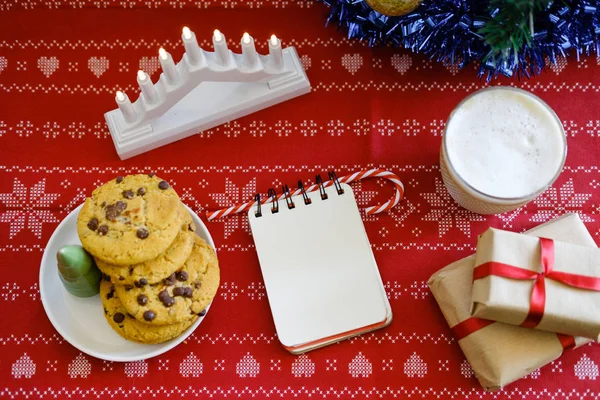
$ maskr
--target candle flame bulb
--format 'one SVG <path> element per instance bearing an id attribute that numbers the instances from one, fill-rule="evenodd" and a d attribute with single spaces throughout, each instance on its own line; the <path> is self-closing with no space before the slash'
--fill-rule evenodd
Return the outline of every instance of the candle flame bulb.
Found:
<path id="1" fill-rule="evenodd" d="M 184 26 L 182 31 L 185 39 L 190 39 L 192 38 L 192 34 L 190 29 L 186 26 Z"/>
<path id="2" fill-rule="evenodd" d="M 225 66 L 229 65 L 230 61 L 230 53 L 228 49 L 225 36 L 217 29 L 215 29 L 212 39 L 214 51 L 215 51 L 217 61 L 221 66 Z"/>
<path id="3" fill-rule="evenodd" d="M 182 38 L 186 53 L 184 56 L 190 66 L 197 66 L 202 63 L 203 55 L 199 46 L 198 45 L 195 34 L 187 27 L 183 28 Z M 171 64 L 171 57 L 165 52 L 168 56 L 162 60 L 168 60 Z"/>
<path id="4" fill-rule="evenodd" d="M 161 65 L 165 77 L 168 83 L 172 84 L 176 84 L 179 78 L 179 75 L 174 62 L 171 55 L 161 47 L 159 50 L 159 61 Z M 190 57 L 190 53 L 192 56 L 196 53 L 189 52 L 187 57 Z M 192 62 L 196 62 L 196 60 L 191 60 Z M 195 40 L 192 41 L 195 43 Z M 188 45 L 186 48 L 190 46 Z"/>
<path id="5" fill-rule="evenodd" d="M 250 35 L 249 35 L 246 31 L 243 35 L 242 39 L 245 44 L 249 44 L 251 41 Z"/>
<path id="6" fill-rule="evenodd" d="M 146 103 L 151 104 L 157 102 L 159 99 L 159 95 L 152 81 L 149 77 L 149 75 L 142 70 L 139 70 L 137 76 L 138 74 L 138 82 Z"/>
<path id="7" fill-rule="evenodd" d="M 159 50 L 159 55 L 161 59 L 166 60 L 168 57 L 167 53 L 164 48 L 161 47 Z"/>
<path id="8" fill-rule="evenodd" d="M 117 91 L 115 98 L 118 106 L 121 111 L 126 122 L 133 122 L 137 118 L 137 114 L 131 102 L 125 94 L 121 91 Z"/>
<path id="9" fill-rule="evenodd" d="M 221 41 L 223 37 L 223 36 L 219 30 L 217 29 L 214 30 L 214 34 L 213 36 L 215 41 Z"/>
<path id="10" fill-rule="evenodd" d="M 244 64 L 246 67 L 251 67 L 255 65 L 258 60 L 258 56 L 255 49 L 254 44 L 253 38 L 246 32 L 242 35 L 241 45 Z"/>
<path id="11" fill-rule="evenodd" d="M 270 58 L 271 65 L 278 69 L 282 69 L 284 64 L 283 59 L 282 48 L 280 40 L 273 34 L 268 42 Z"/>

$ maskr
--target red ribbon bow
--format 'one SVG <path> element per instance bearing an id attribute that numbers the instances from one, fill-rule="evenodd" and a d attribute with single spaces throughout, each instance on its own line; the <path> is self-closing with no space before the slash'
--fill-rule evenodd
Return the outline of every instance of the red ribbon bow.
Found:
<path id="1" fill-rule="evenodd" d="M 541 247 L 541 256 L 542 272 L 538 272 L 510 265 L 497 262 L 488 262 L 478 266 L 474 269 L 473 276 L 474 281 L 491 275 L 520 280 L 534 280 L 534 284 L 531 296 L 530 311 L 521 326 L 529 328 L 535 328 L 540 322 L 543 317 L 546 299 L 545 284 L 545 279 L 547 278 L 567 285 L 573 287 L 587 290 L 600 291 L 600 278 L 573 274 L 554 270 L 554 240 L 546 238 L 539 238 Z"/>

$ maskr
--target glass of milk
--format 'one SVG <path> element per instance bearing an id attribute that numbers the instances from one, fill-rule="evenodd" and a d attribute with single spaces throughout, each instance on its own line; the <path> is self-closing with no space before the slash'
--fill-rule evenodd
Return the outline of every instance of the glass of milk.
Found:
<path id="1" fill-rule="evenodd" d="M 497 86 L 480 90 L 468 96 L 452 111 L 445 128 L 440 157 L 440 166 L 444 183 L 454 200 L 468 210 L 481 214 L 496 214 L 511 211 L 529 202 L 543 192 L 556 180 L 564 165 L 567 152 L 566 138 L 562 124 L 552 109 L 538 97 L 524 90 L 508 87 Z"/>

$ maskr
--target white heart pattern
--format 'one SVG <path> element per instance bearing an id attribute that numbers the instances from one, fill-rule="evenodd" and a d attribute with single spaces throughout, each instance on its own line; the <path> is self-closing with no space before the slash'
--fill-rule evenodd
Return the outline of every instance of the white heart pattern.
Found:
<path id="1" fill-rule="evenodd" d="M 372 367 L 372 363 L 360 352 L 359 352 L 348 365 L 348 370 L 350 375 L 355 378 L 361 377 L 366 378 L 371 375 L 373 371 Z"/>
<path id="2" fill-rule="evenodd" d="M 598 365 L 585 354 L 584 354 L 574 367 L 574 372 L 577 377 L 581 380 L 596 380 L 600 374 L 599 373 L 599 369 Z"/>
<path id="3" fill-rule="evenodd" d="M 363 57 L 359 54 L 345 54 L 342 58 L 341 62 L 344 67 L 353 75 L 361 68 L 363 63 Z"/>
<path id="4" fill-rule="evenodd" d="M 143 360 L 138 360 L 140 361 L 128 362 L 125 365 L 124 371 L 127 377 L 142 377 L 146 375 L 148 371 L 148 364 Z"/>
<path id="5" fill-rule="evenodd" d="M 88 67 L 94 75 L 99 78 L 109 67 L 109 60 L 105 57 L 91 57 L 88 61 Z"/>
<path id="6" fill-rule="evenodd" d="M 410 357 L 404 364 L 404 373 L 409 377 L 414 377 L 423 378 L 427 373 L 427 365 L 419 355 L 415 351 Z"/>
<path id="7" fill-rule="evenodd" d="M 301 62 L 303 66 L 304 70 L 308 70 L 311 66 L 312 62 L 311 63 L 311 58 L 307 55 L 302 55 L 300 59 Z"/>
<path id="8" fill-rule="evenodd" d="M 154 72 L 156 72 L 160 66 L 160 64 L 157 58 L 158 57 L 142 57 L 139 62 L 139 68 L 144 71 L 150 75 L 154 74 Z"/>
<path id="9" fill-rule="evenodd" d="M 236 373 L 241 377 L 256 377 L 260 371 L 260 365 L 254 357 L 248 352 L 236 365 Z"/>
<path id="10" fill-rule="evenodd" d="M 4 57 L 0 57 L 0 73 L 7 67 L 8 63 L 7 59 Z"/>
<path id="11" fill-rule="evenodd" d="M 541 372 L 539 368 L 533 371 L 524 378 L 526 379 L 537 379 L 540 377 L 541 373 Z"/>
<path id="12" fill-rule="evenodd" d="M 39 58 L 37 63 L 38 67 L 41 71 L 46 77 L 50 77 L 59 67 L 59 60 L 55 57 L 46 57 L 44 56 Z"/>
<path id="13" fill-rule="evenodd" d="M 183 377 L 198 377 L 202 374 L 203 370 L 203 365 L 194 353 L 190 353 L 182 362 L 179 369 L 180 373 Z"/>
<path id="14" fill-rule="evenodd" d="M 557 74 L 559 74 L 566 67 L 567 63 L 567 59 L 564 57 L 556 57 L 556 63 L 552 63 L 549 57 L 546 57 L 546 66 L 549 66 L 551 70 Z"/>
<path id="15" fill-rule="evenodd" d="M 81 353 L 68 365 L 68 375 L 72 378 L 79 378 L 77 377 L 86 378 L 91 372 L 91 365 L 87 358 Z"/>
<path id="16" fill-rule="evenodd" d="M 409 55 L 405 54 L 401 55 L 398 54 L 394 54 L 391 58 L 391 65 L 402 75 L 406 73 L 410 68 L 412 65 L 412 59 Z"/>
<path id="17" fill-rule="evenodd" d="M 309 377 L 315 374 L 315 364 L 306 354 L 302 354 L 293 362 L 291 367 L 292 373 L 295 377 Z"/>
<path id="18" fill-rule="evenodd" d="M 454 76 L 455 75 L 459 72 L 459 64 L 457 61 L 457 63 L 449 65 L 445 65 L 446 69 Z"/>
<path id="19" fill-rule="evenodd" d="M 470 363 L 466 360 L 463 360 L 463 361 L 460 366 L 461 375 L 462 375 L 466 378 L 471 378 L 474 376 L 474 372 L 471 367 Z"/>
<path id="20" fill-rule="evenodd" d="M 25 378 L 29 379 L 35 374 L 36 370 L 36 366 L 32 359 L 25 352 L 12 366 L 12 373 L 13 377 L 18 379 L 21 378 Z"/>

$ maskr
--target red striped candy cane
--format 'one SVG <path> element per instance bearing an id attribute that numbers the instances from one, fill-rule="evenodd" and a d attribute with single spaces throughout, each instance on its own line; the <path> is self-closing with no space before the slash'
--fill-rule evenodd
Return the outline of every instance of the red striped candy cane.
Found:
<path id="1" fill-rule="evenodd" d="M 389 171 L 381 169 L 369 169 L 360 171 L 338 178 L 340 183 L 349 183 L 370 178 L 382 178 L 386 179 L 394 184 L 395 192 L 393 197 L 386 202 L 365 208 L 365 212 L 370 215 L 388 211 L 393 207 L 397 205 L 404 195 L 404 187 L 398 176 Z M 209 221 L 216 219 L 243 212 L 247 212 L 251 208 L 256 205 L 256 201 L 251 201 L 215 211 L 208 211 L 206 214 Z M 319 186 L 316 183 L 304 188 L 306 192 L 311 192 L 319 190 Z M 328 187 L 334 185 L 333 180 L 323 182 L 324 187 Z M 297 189 L 290 194 L 293 196 L 301 194 L 301 190 Z M 264 204 L 271 199 L 266 197 L 261 200 L 261 204 Z M 282 199 L 286 196 L 283 193 L 278 196 L 278 199 Z"/>

